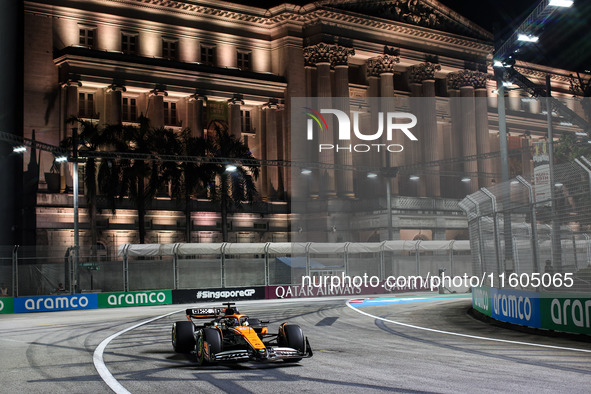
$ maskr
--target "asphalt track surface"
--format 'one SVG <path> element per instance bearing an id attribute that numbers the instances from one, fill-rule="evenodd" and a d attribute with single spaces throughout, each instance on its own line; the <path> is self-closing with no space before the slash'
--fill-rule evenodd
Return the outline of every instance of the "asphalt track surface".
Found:
<path id="1" fill-rule="evenodd" d="M 137 327 L 114 337 L 104 348 L 104 366 L 122 388 L 132 393 L 266 393 L 333 392 L 356 393 L 389 392 L 415 393 L 488 392 L 552 393 L 559 392 L 589 392 L 591 380 L 591 343 L 529 334 L 490 325 L 475 319 L 467 313 L 470 306 L 470 298 L 436 299 L 425 301 L 363 307 L 357 311 L 347 305 L 345 298 L 245 302 L 238 305 L 242 313 L 268 320 L 271 332 L 284 320 L 301 325 L 314 351 L 314 357 L 295 363 L 255 364 L 251 363 L 197 367 L 188 356 L 173 353 L 170 341 L 171 322 L 184 319 L 184 312 L 179 312 Z M 169 306 L 10 315 L 0 315 L 0 393 L 107 393 L 112 391 L 98 373 L 93 362 L 94 351 L 105 339 L 133 326 L 189 306 L 174 305 Z"/>

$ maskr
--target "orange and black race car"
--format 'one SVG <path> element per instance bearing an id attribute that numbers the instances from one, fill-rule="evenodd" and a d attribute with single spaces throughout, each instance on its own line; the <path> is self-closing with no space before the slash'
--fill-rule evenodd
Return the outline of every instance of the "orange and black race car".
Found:
<path id="1" fill-rule="evenodd" d="M 266 362 L 283 360 L 289 362 L 297 362 L 304 358 L 311 357 L 313 353 L 307 339 L 298 325 L 285 323 L 281 324 L 277 334 L 269 333 L 265 322 L 239 313 L 234 303 L 225 303 L 223 308 L 195 308 L 186 310 L 187 321 L 178 321 L 173 324 L 172 331 L 172 344 L 175 351 L 179 353 L 189 353 L 195 355 L 199 366 L 207 363 L 253 361 Z M 204 324 L 198 324 L 194 321 L 202 319 L 212 319 Z"/>

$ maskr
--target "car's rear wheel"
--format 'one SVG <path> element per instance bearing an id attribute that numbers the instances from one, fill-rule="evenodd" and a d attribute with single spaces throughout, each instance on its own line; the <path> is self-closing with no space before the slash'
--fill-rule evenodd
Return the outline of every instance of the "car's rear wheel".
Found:
<path id="1" fill-rule="evenodd" d="M 194 330 L 194 326 L 192 322 L 188 321 L 178 321 L 173 324 L 172 331 L 172 345 L 175 352 L 182 353 L 189 353 L 194 349 L 195 345 Z"/>
<path id="2" fill-rule="evenodd" d="M 196 348 L 196 355 L 197 361 L 199 365 L 204 365 L 209 361 L 206 357 L 206 353 L 205 344 L 207 344 L 208 354 L 209 358 L 218 353 L 222 351 L 222 339 L 219 330 L 212 328 L 204 328 L 199 334 L 197 339 Z"/>
<path id="3" fill-rule="evenodd" d="M 283 326 L 282 334 L 279 336 L 279 345 L 289 347 L 294 349 L 301 353 L 305 353 L 305 339 L 301 328 L 297 325 L 287 324 Z M 297 358 L 291 358 L 284 360 L 290 362 L 296 362 L 301 360 L 301 357 Z"/>

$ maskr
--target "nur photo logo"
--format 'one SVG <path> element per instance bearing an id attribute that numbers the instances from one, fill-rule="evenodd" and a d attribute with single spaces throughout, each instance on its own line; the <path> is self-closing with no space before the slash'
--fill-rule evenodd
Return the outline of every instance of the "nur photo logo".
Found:
<path id="1" fill-rule="evenodd" d="M 353 117 L 352 122 L 349 115 L 343 111 L 333 108 L 316 110 L 304 106 L 304 114 L 308 116 L 306 132 L 307 141 L 314 141 L 314 128 L 321 133 L 326 133 L 330 132 L 327 120 L 322 114 L 333 115 L 336 120 L 336 139 L 343 144 L 319 143 L 318 148 L 319 153 L 327 150 L 356 152 L 385 151 L 394 153 L 404 151 L 404 146 L 397 143 L 378 143 L 346 144 L 346 141 L 351 141 L 353 135 L 361 141 L 378 141 L 382 139 L 385 131 L 386 141 L 392 141 L 395 133 L 402 132 L 406 138 L 412 141 L 419 141 L 410 129 L 416 126 L 418 121 L 414 114 L 406 112 L 377 112 L 377 131 L 368 131 L 366 125 L 360 126 L 360 112 L 352 112 Z"/>

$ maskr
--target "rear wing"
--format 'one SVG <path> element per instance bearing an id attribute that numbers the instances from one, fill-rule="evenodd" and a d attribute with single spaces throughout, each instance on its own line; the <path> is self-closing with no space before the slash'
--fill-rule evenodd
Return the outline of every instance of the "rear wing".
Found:
<path id="1" fill-rule="evenodd" d="M 186 310 L 186 315 L 189 317 L 199 319 L 215 318 L 221 315 L 222 309 L 220 308 L 191 308 Z"/>

